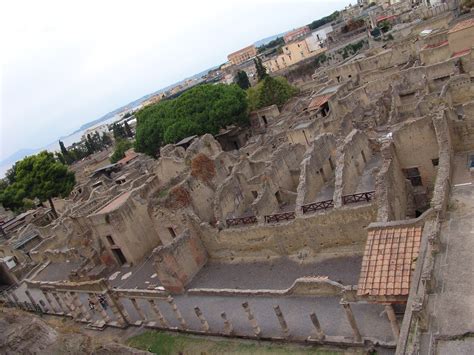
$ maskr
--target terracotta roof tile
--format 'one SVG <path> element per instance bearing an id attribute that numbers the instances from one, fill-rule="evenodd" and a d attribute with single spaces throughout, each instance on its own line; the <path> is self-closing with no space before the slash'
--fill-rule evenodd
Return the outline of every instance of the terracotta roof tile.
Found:
<path id="1" fill-rule="evenodd" d="M 467 28 L 474 26 L 474 18 L 471 18 L 464 21 L 458 23 L 451 28 L 448 32 L 449 33 L 451 33 L 466 29 Z"/>
<path id="2" fill-rule="evenodd" d="M 334 95 L 332 94 L 326 94 L 328 95 L 324 95 L 316 97 L 312 100 L 308 106 L 308 110 L 312 110 L 317 109 L 323 105 L 325 103 Z"/>
<path id="3" fill-rule="evenodd" d="M 362 296 L 401 296 L 408 295 L 410 286 L 413 264 L 418 256 L 421 239 L 422 227 L 390 227 L 388 228 L 381 228 L 369 231 L 359 279 L 357 295 Z"/>

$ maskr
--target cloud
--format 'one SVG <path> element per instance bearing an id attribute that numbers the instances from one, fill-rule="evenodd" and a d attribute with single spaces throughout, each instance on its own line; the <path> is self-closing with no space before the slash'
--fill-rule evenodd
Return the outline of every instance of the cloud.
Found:
<path id="1" fill-rule="evenodd" d="M 19 1 L 3 2 L 1 25 L 2 38 L 0 111 L 1 115 L 0 160 L 22 148 L 35 148 L 43 146 L 112 110 L 144 95 L 210 67 L 225 62 L 227 54 L 262 38 L 305 24 L 328 14 L 342 5 L 341 0 L 328 3 L 324 1 L 197 1 L 55 1 Z"/>

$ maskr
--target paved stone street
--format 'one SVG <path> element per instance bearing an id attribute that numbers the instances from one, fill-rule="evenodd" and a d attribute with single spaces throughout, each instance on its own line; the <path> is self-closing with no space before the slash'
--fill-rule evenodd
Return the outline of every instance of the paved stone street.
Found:
<path id="1" fill-rule="evenodd" d="M 430 351 L 435 351 L 439 354 L 474 354 L 474 342 L 446 341 L 437 342 L 436 338 L 440 336 L 447 336 L 451 337 L 474 331 L 474 199 L 474 184 L 453 186 L 447 217 L 441 228 L 442 251 L 436 256 L 435 271 L 437 286 L 434 294 L 430 296 L 429 310 L 430 318 L 430 326 L 428 334 L 422 338 L 422 347 L 429 347 Z"/>
<path id="2" fill-rule="evenodd" d="M 362 258 L 362 256 L 356 256 L 350 255 L 329 258 L 315 262 L 301 264 L 288 259 L 282 259 L 271 262 L 260 262 L 250 263 L 228 264 L 208 263 L 196 276 L 187 288 L 226 288 L 249 289 L 282 289 L 289 288 L 297 278 L 305 276 L 328 276 L 331 280 L 340 282 L 346 285 L 356 285 L 358 281 Z"/>

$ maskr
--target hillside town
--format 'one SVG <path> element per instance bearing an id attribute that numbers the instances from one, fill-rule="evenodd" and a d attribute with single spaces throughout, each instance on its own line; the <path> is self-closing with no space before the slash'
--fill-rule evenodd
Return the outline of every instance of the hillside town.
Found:
<path id="1" fill-rule="evenodd" d="M 228 61 L 199 80 L 191 80 L 147 100 L 136 112 L 130 112 L 114 125 L 102 125 L 85 133 L 84 142 L 100 142 L 89 156 L 69 162 L 68 170 L 76 176 L 69 195 L 53 197 L 50 204 L 35 200 L 32 207 L 19 213 L 0 207 L 0 281 L 2 306 L 36 313 L 70 318 L 90 329 L 141 327 L 210 336 L 349 348 L 393 354 L 468 354 L 474 352 L 474 282 L 472 278 L 474 166 L 474 10 L 465 9 L 460 1 L 357 1 L 315 28 L 313 24 L 290 30 L 273 47 L 249 45 L 228 55 Z M 140 139 L 146 119 L 139 110 L 150 110 L 203 83 L 231 86 L 240 71 L 245 73 L 251 90 L 265 90 L 265 77 L 283 78 L 295 91 L 287 100 L 262 107 L 249 104 L 247 124 L 227 124 L 217 132 L 188 135 L 170 143 L 167 134 L 153 157 L 125 144 L 122 152 L 112 160 L 114 141 Z M 21 348 L 7 348 L 12 352 L 21 352 Z M 67 148 L 62 157 L 67 164 Z"/>

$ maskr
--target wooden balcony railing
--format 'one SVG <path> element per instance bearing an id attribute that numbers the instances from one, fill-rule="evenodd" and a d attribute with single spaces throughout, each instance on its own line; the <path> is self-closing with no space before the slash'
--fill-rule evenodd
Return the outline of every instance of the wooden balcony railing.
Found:
<path id="1" fill-rule="evenodd" d="M 234 218 L 230 219 L 226 219 L 226 223 L 228 227 L 242 225 L 256 224 L 257 222 L 257 217 L 255 216 L 247 216 L 249 217 Z"/>
<path id="2" fill-rule="evenodd" d="M 357 203 L 360 202 L 369 202 L 375 199 L 375 191 L 371 191 L 367 192 L 359 193 L 348 195 L 343 196 L 342 199 L 343 204 Z"/>
<path id="3" fill-rule="evenodd" d="M 296 215 L 294 211 L 290 212 L 286 212 L 277 214 L 270 215 L 266 215 L 265 218 L 265 222 L 268 223 L 277 223 L 281 221 L 283 221 L 295 219 Z"/>
<path id="4" fill-rule="evenodd" d="M 303 205 L 302 208 L 303 214 L 305 214 L 318 211 L 320 210 L 324 210 L 329 209 L 334 207 L 334 202 L 331 198 L 331 200 L 328 200 L 316 202 L 309 204 Z"/>

